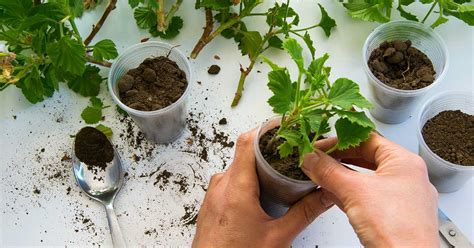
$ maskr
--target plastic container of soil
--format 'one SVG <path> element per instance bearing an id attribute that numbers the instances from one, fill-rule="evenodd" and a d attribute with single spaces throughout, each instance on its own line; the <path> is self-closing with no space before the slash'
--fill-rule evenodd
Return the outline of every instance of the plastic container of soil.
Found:
<path id="1" fill-rule="evenodd" d="M 459 190 L 469 178 L 474 177 L 474 164 L 470 166 L 456 164 L 443 159 L 431 150 L 425 141 L 422 131 L 427 121 L 438 115 L 441 112 L 449 110 L 459 110 L 465 114 L 474 115 L 474 95 L 468 92 L 453 91 L 449 92 L 444 92 L 433 97 L 426 102 L 421 109 L 419 116 L 419 121 L 417 133 L 419 144 L 419 154 L 425 161 L 427 165 L 431 183 L 436 187 L 439 192 L 444 193 L 453 192 Z"/>
<path id="2" fill-rule="evenodd" d="M 307 194 L 314 190 L 317 186 L 310 180 L 297 180 L 286 176 L 280 173 L 271 166 L 265 159 L 260 149 L 260 138 L 268 131 L 280 125 L 281 117 L 275 117 L 259 126 L 257 137 L 254 142 L 254 150 L 256 157 L 257 173 L 260 186 L 260 200 L 262 207 L 269 215 L 277 218 L 286 213 L 289 207 Z"/>
<path id="3" fill-rule="evenodd" d="M 442 81 L 445 75 L 449 62 L 447 47 L 441 37 L 430 27 L 420 23 L 411 21 L 392 21 L 376 28 L 368 37 L 363 47 L 363 64 L 368 78 L 370 93 L 368 97 L 374 106 L 370 111 L 373 117 L 382 122 L 390 124 L 402 123 L 409 118 L 417 107 L 421 99 L 431 90 Z M 391 87 L 378 79 L 370 69 L 368 63 L 373 50 L 380 46 L 383 42 L 398 41 L 405 41 L 407 40 L 411 41 L 411 47 L 416 48 L 427 56 L 431 61 L 435 73 L 433 82 L 427 86 L 419 89 L 408 90 Z"/>
<path id="4" fill-rule="evenodd" d="M 115 103 L 129 114 L 144 134 L 147 139 L 159 144 L 164 144 L 172 142 L 182 135 L 186 125 L 187 107 L 188 96 L 193 82 L 193 77 L 189 61 L 185 55 L 179 51 L 179 49 L 169 44 L 160 42 L 147 42 L 134 45 L 125 50 L 116 60 L 113 64 L 109 73 L 108 82 L 109 91 Z M 172 104 L 158 110 L 146 111 L 134 109 L 124 104 L 120 96 L 118 85 L 118 80 L 130 70 L 136 68 L 147 59 L 159 57 L 164 56 L 175 62 L 178 67 L 186 74 L 187 86 L 183 94 Z M 155 76 L 159 78 L 160 74 Z"/>

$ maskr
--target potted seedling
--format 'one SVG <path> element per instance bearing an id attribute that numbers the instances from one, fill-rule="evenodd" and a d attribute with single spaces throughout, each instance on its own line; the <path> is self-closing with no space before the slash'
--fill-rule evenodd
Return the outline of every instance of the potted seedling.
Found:
<path id="1" fill-rule="evenodd" d="M 440 36 L 429 27 L 421 23 L 410 21 L 394 21 L 380 26 L 373 31 L 366 40 L 363 50 L 364 67 L 368 77 L 370 93 L 369 98 L 374 105 L 370 112 L 377 120 L 386 123 L 394 124 L 403 122 L 409 118 L 420 100 L 434 87 L 442 81 L 448 66 L 448 54 L 446 46 Z"/>
<path id="2" fill-rule="evenodd" d="M 474 100 L 472 93 L 452 91 L 439 94 L 428 101 L 422 108 L 419 118 L 418 134 L 419 148 L 419 154 L 427 163 L 430 180 L 439 192 L 452 192 L 457 190 L 462 187 L 467 180 L 473 177 L 474 173 Z"/>
<path id="3" fill-rule="evenodd" d="M 298 74 L 296 82 L 292 80 L 288 70 L 273 63 L 267 58 L 262 59 L 273 68 L 268 75 L 268 86 L 273 93 L 268 102 L 278 116 L 260 126 L 255 144 L 257 171 L 260 184 L 262 206 L 270 215 L 279 216 L 290 206 L 317 186 L 307 178 L 300 169 L 304 155 L 313 152 L 315 148 L 316 141 L 331 131 L 330 121 L 335 121 L 334 127 L 338 137 L 338 144 L 326 151 L 328 154 L 336 150 L 341 150 L 358 145 L 369 137 L 369 133 L 376 127 L 363 111 L 358 111 L 354 108 L 371 108 L 371 103 L 359 93 L 359 86 L 354 82 L 346 78 L 340 78 L 332 83 L 329 80 L 330 68 L 324 65 L 329 56 L 325 55 L 312 61 L 307 67 L 305 65 L 302 53 L 302 48 L 295 39 L 290 38 L 283 42 L 282 46 L 296 64 L 298 69 Z"/>
<path id="4" fill-rule="evenodd" d="M 134 45 L 121 54 L 113 64 L 109 74 L 108 82 L 109 90 L 113 99 L 119 107 L 127 112 L 140 128 L 148 139 L 159 144 L 170 143 L 180 136 L 185 128 L 187 111 L 186 107 L 187 99 L 192 81 L 192 75 L 189 61 L 177 48 L 165 43 L 157 42 L 147 42 Z"/>

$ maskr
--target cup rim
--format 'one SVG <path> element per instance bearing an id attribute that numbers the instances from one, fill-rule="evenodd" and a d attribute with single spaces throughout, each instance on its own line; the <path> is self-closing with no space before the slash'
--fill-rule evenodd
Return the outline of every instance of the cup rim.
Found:
<path id="1" fill-rule="evenodd" d="M 426 123 L 422 123 L 422 118 L 425 111 L 427 107 L 431 105 L 433 102 L 437 101 L 446 96 L 456 95 L 460 95 L 469 97 L 473 96 L 466 92 L 457 90 L 449 91 L 439 93 L 433 96 L 426 101 L 420 109 L 418 116 L 417 134 L 418 138 L 419 146 L 421 146 L 430 153 L 430 155 L 436 159 L 436 160 L 449 168 L 465 171 L 474 171 L 474 166 L 466 166 L 453 163 L 442 158 L 430 149 L 426 143 L 422 134 L 422 129 Z"/>
<path id="2" fill-rule="evenodd" d="M 151 116 L 170 111 L 180 105 L 187 97 L 191 89 L 191 85 L 193 81 L 193 77 L 192 68 L 189 60 L 177 47 L 172 45 L 168 43 L 156 41 L 149 41 L 142 43 L 137 43 L 130 46 L 121 53 L 112 64 L 110 71 L 109 69 L 108 80 L 107 78 L 109 92 L 113 100 L 120 108 L 124 110 L 128 113 L 133 115 L 144 116 Z M 113 74 L 116 69 L 117 65 L 121 60 L 125 59 L 134 51 L 142 47 L 151 48 L 169 48 L 185 61 L 185 66 L 189 73 L 189 78 L 188 83 L 186 89 L 182 95 L 178 100 L 164 108 L 152 111 L 146 111 L 138 110 L 131 108 L 123 103 L 120 99 L 116 94 L 113 88 L 112 78 Z"/>
<path id="3" fill-rule="evenodd" d="M 373 30 L 366 39 L 363 46 L 362 51 L 363 66 L 365 71 L 369 78 L 379 86 L 392 93 L 398 95 L 413 96 L 423 94 L 443 80 L 449 66 L 449 53 L 446 45 L 444 41 L 440 35 L 434 30 L 430 27 L 424 24 L 418 22 L 407 20 L 396 20 L 380 25 Z M 376 33 L 388 26 L 392 26 L 397 25 L 401 26 L 412 27 L 424 30 L 434 36 L 441 48 L 445 56 L 444 66 L 442 72 L 438 74 L 433 83 L 425 87 L 419 89 L 413 90 L 405 90 L 394 88 L 385 84 L 378 79 L 372 72 L 368 66 L 368 61 L 367 52 L 370 40 L 372 40 Z"/>
<path id="4" fill-rule="evenodd" d="M 259 126 L 257 130 L 257 134 L 254 140 L 254 150 L 257 156 L 261 158 L 265 167 L 266 167 L 273 171 L 276 175 L 282 179 L 287 180 L 293 183 L 309 185 L 313 185 L 317 186 L 313 181 L 309 180 L 299 180 L 291 178 L 282 174 L 276 170 L 264 159 L 263 155 L 260 150 L 259 143 L 260 137 L 265 133 L 261 133 L 262 130 L 264 126 L 268 125 L 272 122 L 281 120 L 281 116 L 273 116 L 266 121 L 262 122 Z"/>

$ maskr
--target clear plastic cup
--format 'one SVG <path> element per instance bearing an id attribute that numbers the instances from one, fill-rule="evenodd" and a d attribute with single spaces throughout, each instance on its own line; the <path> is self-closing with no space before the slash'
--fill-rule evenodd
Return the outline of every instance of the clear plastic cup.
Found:
<path id="1" fill-rule="evenodd" d="M 368 78 L 370 93 L 368 97 L 374 106 L 370 111 L 373 117 L 382 122 L 390 124 L 396 124 L 401 123 L 408 119 L 411 115 L 424 95 L 441 82 L 444 77 L 448 67 L 449 59 L 447 48 L 441 37 L 430 27 L 420 23 L 412 21 L 392 21 L 376 28 L 368 37 L 363 47 L 363 65 Z M 411 40 L 413 46 L 427 55 L 432 62 L 436 73 L 434 82 L 430 86 L 415 90 L 403 90 L 390 87 L 379 80 L 370 70 L 368 64 L 368 60 L 373 50 L 377 48 L 382 42 L 394 40 Z"/>
<path id="2" fill-rule="evenodd" d="M 260 137 L 268 131 L 280 125 L 281 119 L 280 117 L 274 117 L 260 126 L 258 132 L 257 137 L 254 141 L 254 150 L 256 157 L 257 172 L 260 186 L 260 200 L 262 207 L 269 215 L 277 218 L 280 217 L 287 212 L 288 208 L 307 194 L 314 190 L 317 186 L 311 180 L 303 181 L 290 178 L 281 174 L 272 167 L 264 158 L 260 150 L 259 145 Z"/>
<path id="3" fill-rule="evenodd" d="M 470 115 L 474 115 L 474 95 L 467 92 L 451 91 L 439 94 L 433 97 L 426 102 L 422 108 L 419 115 L 419 121 L 417 133 L 419 144 L 419 155 L 423 158 L 427 165 L 431 183 L 436 187 L 438 191 L 444 193 L 456 191 L 461 188 L 468 179 L 474 176 L 474 165 L 470 166 L 457 165 L 443 159 L 432 151 L 430 149 L 425 142 L 422 134 L 422 130 L 426 122 L 434 117 L 442 111 L 451 110 L 459 110 Z"/>
<path id="4" fill-rule="evenodd" d="M 172 142 L 178 138 L 183 132 L 186 126 L 187 106 L 187 99 L 193 83 L 193 77 L 189 61 L 186 56 L 170 44 L 155 41 L 143 43 L 135 44 L 124 51 L 114 62 L 109 73 L 108 82 L 109 91 L 115 103 L 129 114 L 144 134 L 147 139 L 159 144 L 164 144 Z M 162 109 L 153 111 L 142 111 L 131 108 L 122 103 L 119 96 L 117 84 L 119 78 L 129 70 L 138 67 L 146 58 L 161 56 L 166 56 L 169 54 L 168 58 L 176 62 L 180 69 L 185 72 L 188 85 L 182 96 L 174 103 Z"/>

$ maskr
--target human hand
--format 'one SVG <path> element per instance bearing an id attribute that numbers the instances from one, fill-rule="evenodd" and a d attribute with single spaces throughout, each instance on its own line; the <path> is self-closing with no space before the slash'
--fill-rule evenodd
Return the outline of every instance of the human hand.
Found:
<path id="1" fill-rule="evenodd" d="M 198 215 L 196 231 L 192 247 L 289 247 L 293 239 L 318 216 L 332 206 L 332 202 L 327 199 L 322 191 L 317 190 L 309 194 L 292 206 L 282 218 L 275 219 L 266 214 L 260 205 L 259 196 L 259 184 L 256 172 L 255 159 L 253 144 L 256 134 L 255 130 L 240 136 L 237 142 L 234 160 L 229 169 L 224 173 L 216 174 L 211 178 L 207 192 Z"/>
<path id="2" fill-rule="evenodd" d="M 367 247 L 438 247 L 437 192 L 429 181 L 425 163 L 419 156 L 376 134 L 371 134 L 370 138 L 359 147 L 335 152 L 330 156 L 319 150 L 306 156 L 302 168 L 306 175 L 328 192 L 327 194 L 347 215 L 362 244 Z M 364 174 L 347 169 L 333 158 L 340 159 L 346 163 L 374 170 L 374 174 Z M 325 150 L 333 146 L 337 141 L 336 137 L 317 142 L 318 149 Z"/>

